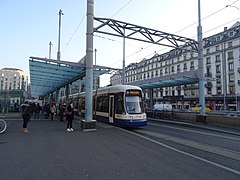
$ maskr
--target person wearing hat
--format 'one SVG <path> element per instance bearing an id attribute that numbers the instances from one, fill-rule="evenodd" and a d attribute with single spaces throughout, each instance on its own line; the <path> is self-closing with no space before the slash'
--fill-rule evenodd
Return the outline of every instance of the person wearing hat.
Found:
<path id="1" fill-rule="evenodd" d="M 31 117 L 31 109 L 29 104 L 28 101 L 24 101 L 26 102 L 21 105 L 22 109 L 23 126 L 23 132 L 26 133 L 28 132 L 27 125 Z"/>

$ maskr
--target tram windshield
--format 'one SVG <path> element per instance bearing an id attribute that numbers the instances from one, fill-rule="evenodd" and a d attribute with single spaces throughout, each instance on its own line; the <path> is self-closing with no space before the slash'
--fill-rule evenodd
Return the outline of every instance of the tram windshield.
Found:
<path id="1" fill-rule="evenodd" d="M 142 100 L 141 96 L 126 96 L 126 109 L 129 114 L 137 114 L 135 113 L 139 114 L 142 113 Z"/>

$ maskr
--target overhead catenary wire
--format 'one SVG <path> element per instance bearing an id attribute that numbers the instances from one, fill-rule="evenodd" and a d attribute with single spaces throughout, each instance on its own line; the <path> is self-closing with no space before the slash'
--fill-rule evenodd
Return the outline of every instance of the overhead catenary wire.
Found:
<path id="1" fill-rule="evenodd" d="M 226 7 L 219 9 L 221 10 L 218 10 L 211 14 L 201 19 L 204 20 L 224 10 L 229 7 L 233 7 L 231 6 L 239 1 L 240 0 L 237 0 L 235 1 L 234 2 L 230 4 L 225 6 Z M 211 29 L 203 32 L 203 34 L 205 34 L 216 29 L 226 25 L 227 24 L 228 24 L 235 21 L 240 19 L 240 18 L 237 18 L 221 25 Z M 191 25 L 186 26 L 186 27 L 181 29 L 176 32 L 177 33 L 178 33 L 196 24 L 198 22 L 194 22 L 196 23 L 192 23 Z M 168 48 L 165 48 L 161 49 L 157 51 L 154 52 L 159 52 L 167 49 Z M 152 53 L 145 56 L 146 57 L 150 56 L 156 53 Z M 153 45 L 150 45 L 144 48 L 145 49 L 150 47 Z M 192 39 L 197 37 L 198 36 L 194 36 L 190 38 L 192 38 Z M 144 58 L 142 58 L 135 61 L 136 62 L 140 60 Z"/>
<path id="2" fill-rule="evenodd" d="M 63 50 L 63 53 L 68 46 L 72 40 L 74 36 L 78 30 L 78 29 L 82 23 L 85 18 L 85 15 L 84 15 L 81 20 L 77 27 L 70 38 Z"/>

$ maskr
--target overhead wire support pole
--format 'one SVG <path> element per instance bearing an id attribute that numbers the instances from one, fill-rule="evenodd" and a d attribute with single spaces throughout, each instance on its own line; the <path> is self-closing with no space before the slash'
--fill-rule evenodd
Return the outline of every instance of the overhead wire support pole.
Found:
<path id="1" fill-rule="evenodd" d="M 204 74 L 203 57 L 203 43 L 202 34 L 201 17 L 200 0 L 198 0 L 198 64 L 199 88 L 199 99 L 200 111 L 200 115 L 203 116 L 205 115 L 205 103 L 204 86 L 205 81 L 204 78 Z"/>
<path id="2" fill-rule="evenodd" d="M 88 121 L 92 121 L 92 107 L 93 81 L 93 22 L 94 14 L 93 16 L 94 4 L 94 0 L 87 0 L 87 24 L 86 43 L 86 87 L 85 112 L 85 120 Z"/>

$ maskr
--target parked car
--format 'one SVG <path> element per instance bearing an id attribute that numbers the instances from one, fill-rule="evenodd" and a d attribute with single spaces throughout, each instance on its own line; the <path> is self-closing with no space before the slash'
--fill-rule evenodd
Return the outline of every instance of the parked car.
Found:
<path id="1" fill-rule="evenodd" d="M 168 111 L 172 111 L 172 105 L 170 104 L 156 104 L 153 106 L 153 110 L 157 110 Z"/>

